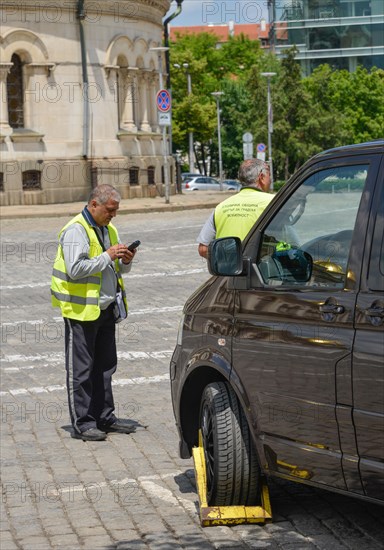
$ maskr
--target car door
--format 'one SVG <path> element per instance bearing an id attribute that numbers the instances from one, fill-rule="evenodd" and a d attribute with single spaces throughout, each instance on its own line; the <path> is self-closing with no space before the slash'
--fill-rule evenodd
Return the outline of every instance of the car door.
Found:
<path id="1" fill-rule="evenodd" d="M 259 435 L 268 468 L 284 476 L 293 476 L 340 488 L 346 489 L 336 410 L 338 400 L 336 379 L 343 383 L 342 403 L 352 410 L 351 368 L 354 333 L 354 315 L 362 252 L 359 244 L 371 198 L 370 190 L 377 172 L 378 156 L 366 156 L 362 158 L 350 157 L 319 162 L 308 168 L 274 204 L 248 242 L 244 252 L 251 260 L 251 290 L 238 290 L 233 343 L 233 374 L 240 379 L 248 400 L 255 433 Z M 314 262 L 310 280 L 302 280 L 292 272 L 287 274 L 284 267 L 284 254 L 296 254 L 298 265 L 310 254 Z M 357 491 L 360 487 L 355 449 L 355 460 L 349 472 Z M 348 429 L 352 426 L 351 414 Z"/>
<path id="2" fill-rule="evenodd" d="M 365 494 L 370 497 L 384 500 L 384 187 L 383 174 L 384 166 L 382 165 L 373 203 L 373 209 L 368 228 L 360 290 L 356 306 L 356 334 L 353 352 L 352 370 L 353 376 L 353 420 L 356 432 L 356 439 L 359 457 L 359 469 Z"/>
<path id="3" fill-rule="evenodd" d="M 207 188 L 210 190 L 219 191 L 220 189 L 220 184 L 217 180 L 213 179 L 215 178 L 207 177 Z"/>
<path id="4" fill-rule="evenodd" d="M 206 188 L 206 177 L 202 177 L 195 178 L 194 185 L 191 187 L 195 190 L 205 190 Z"/>

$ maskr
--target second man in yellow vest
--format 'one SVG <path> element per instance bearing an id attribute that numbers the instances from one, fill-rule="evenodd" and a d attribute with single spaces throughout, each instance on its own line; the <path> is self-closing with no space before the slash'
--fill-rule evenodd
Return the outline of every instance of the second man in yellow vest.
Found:
<path id="1" fill-rule="evenodd" d="M 198 244 L 198 251 L 201 256 L 207 258 L 209 242 L 217 238 L 232 236 L 236 236 L 243 240 L 249 232 L 262 212 L 275 195 L 270 194 L 270 174 L 269 165 L 264 161 L 257 159 L 249 159 L 242 162 L 239 169 L 238 177 L 243 186 L 239 193 L 226 199 L 217 206 L 206 222 L 201 230 L 197 239 Z"/>

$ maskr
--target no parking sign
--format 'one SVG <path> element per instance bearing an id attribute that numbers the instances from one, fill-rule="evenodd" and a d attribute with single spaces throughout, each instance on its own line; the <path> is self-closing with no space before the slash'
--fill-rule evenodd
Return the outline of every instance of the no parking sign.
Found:
<path id="1" fill-rule="evenodd" d="M 159 111 L 164 113 L 169 111 L 171 107 L 171 98 L 170 94 L 168 90 L 162 89 L 163 90 L 159 90 L 156 96 L 156 101 L 157 107 Z"/>
<path id="2" fill-rule="evenodd" d="M 265 160 L 266 152 L 265 154 L 266 149 L 266 145 L 264 143 L 260 143 L 258 144 L 257 145 L 257 158 L 261 160 L 265 161 Z"/>

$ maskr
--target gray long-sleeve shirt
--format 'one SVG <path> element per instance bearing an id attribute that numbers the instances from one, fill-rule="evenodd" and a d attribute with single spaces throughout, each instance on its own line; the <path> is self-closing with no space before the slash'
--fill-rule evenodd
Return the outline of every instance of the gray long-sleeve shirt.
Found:
<path id="1" fill-rule="evenodd" d="M 114 263 L 107 252 L 91 258 L 89 256 L 90 245 L 87 233 L 84 227 L 78 223 L 73 223 L 61 234 L 60 241 L 63 251 L 67 274 L 74 280 L 100 272 L 102 273 L 102 277 L 100 293 L 100 308 L 105 309 L 116 299 L 117 280 L 115 272 L 113 268 Z M 104 244 L 105 249 L 110 248 L 110 241 L 108 231 L 106 227 L 102 229 L 98 226 L 94 226 L 101 240 Z M 128 273 L 131 269 L 131 264 L 124 264 L 120 259 L 119 263 L 121 273 Z"/>

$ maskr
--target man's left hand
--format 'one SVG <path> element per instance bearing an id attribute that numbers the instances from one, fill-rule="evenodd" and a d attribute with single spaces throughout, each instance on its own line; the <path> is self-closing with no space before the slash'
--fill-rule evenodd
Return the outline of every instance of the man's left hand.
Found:
<path id="1" fill-rule="evenodd" d="M 126 248 L 121 256 L 122 263 L 127 264 L 129 264 L 133 259 L 137 251 L 136 249 L 132 251 L 129 251 L 128 248 Z"/>

